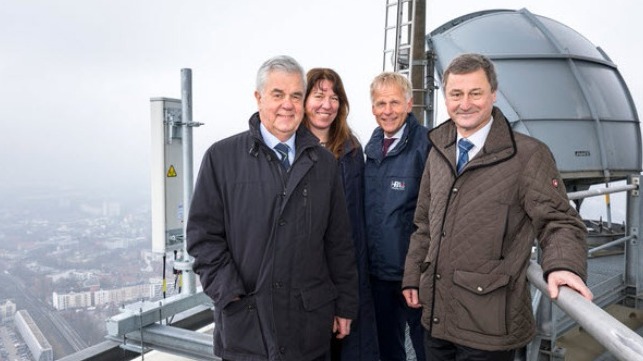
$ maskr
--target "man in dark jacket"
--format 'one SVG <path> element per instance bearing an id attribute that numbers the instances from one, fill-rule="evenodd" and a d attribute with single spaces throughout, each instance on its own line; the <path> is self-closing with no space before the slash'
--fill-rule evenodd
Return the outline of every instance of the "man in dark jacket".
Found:
<path id="1" fill-rule="evenodd" d="M 420 125 L 412 113 L 412 88 L 407 78 L 400 74 L 386 72 L 377 76 L 371 84 L 372 111 L 378 124 L 365 148 L 366 159 L 365 170 L 365 211 L 367 239 L 369 251 L 369 263 L 378 332 L 380 355 L 381 361 L 403 361 L 407 360 L 405 345 L 405 329 L 408 324 L 417 359 L 424 360 L 423 331 L 420 321 L 421 311 L 407 306 L 401 292 L 401 284 L 404 267 L 404 260 L 408 249 L 410 236 L 415 229 L 412 222 L 422 173 L 428 152 L 429 144 L 426 135 L 428 130 Z"/>
<path id="2" fill-rule="evenodd" d="M 259 112 L 250 116 L 250 130 L 213 144 L 205 154 L 195 187 L 187 225 L 187 250 L 194 259 L 194 271 L 199 275 L 204 292 L 211 297 L 215 305 L 214 354 L 226 360 L 260 361 L 271 360 L 296 361 L 324 360 L 328 353 L 332 332 L 341 338 L 350 333 L 350 321 L 356 317 L 358 302 L 358 282 L 349 220 L 336 160 L 301 123 L 305 85 L 304 69 L 293 59 L 285 55 L 267 60 L 258 71 L 255 95 Z"/>
<path id="3" fill-rule="evenodd" d="M 457 360 L 466 359 L 504 361 L 514 361 L 515 350 L 527 344 L 535 334 L 535 328 L 526 273 L 534 240 L 538 238 L 542 251 L 542 267 L 549 286 L 550 297 L 556 298 L 561 285 L 569 286 L 591 300 L 591 292 L 584 283 L 586 276 L 586 228 L 567 198 L 565 188 L 551 153 L 545 144 L 531 137 L 513 131 L 501 111 L 493 106 L 496 97 L 497 81 L 493 65 L 488 58 L 478 54 L 465 54 L 454 59 L 445 71 L 443 85 L 447 110 L 451 118 L 430 132 L 429 137 L 433 146 L 423 175 L 415 218 L 418 228 L 411 238 L 411 243 L 406 261 L 403 285 L 405 297 L 409 306 L 423 309 L 422 323 L 427 330 L 425 344 L 428 360 Z"/>

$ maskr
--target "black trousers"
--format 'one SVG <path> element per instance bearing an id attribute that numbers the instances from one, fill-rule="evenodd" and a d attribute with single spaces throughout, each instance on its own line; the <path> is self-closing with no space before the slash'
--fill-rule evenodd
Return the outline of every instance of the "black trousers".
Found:
<path id="1" fill-rule="evenodd" d="M 447 341 L 431 337 L 429 332 L 425 332 L 425 348 L 427 360 L 434 361 L 513 361 L 515 356 L 516 350 L 498 351 L 488 351 L 471 348 L 460 345 Z"/>
<path id="2" fill-rule="evenodd" d="M 330 360 L 333 361 L 340 361 L 341 359 L 342 340 L 336 338 L 334 334 L 333 333 L 331 340 Z"/>
<path id="3" fill-rule="evenodd" d="M 421 323 L 421 318 L 422 310 L 408 307 L 401 291 L 401 281 L 391 281 L 381 280 L 371 277 L 371 283 L 377 327 L 380 356 L 380 361 L 403 361 L 407 359 L 405 344 L 405 330 L 408 323 L 411 342 L 418 360 L 425 360 L 423 340 L 424 342 L 424 329 Z"/>

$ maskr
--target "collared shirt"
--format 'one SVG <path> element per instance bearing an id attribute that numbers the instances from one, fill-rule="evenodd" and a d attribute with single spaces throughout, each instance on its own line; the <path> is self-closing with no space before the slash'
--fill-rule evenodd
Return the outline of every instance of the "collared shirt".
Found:
<path id="1" fill-rule="evenodd" d="M 468 155 L 469 160 L 473 159 L 482 148 L 490 131 L 493 121 L 493 117 L 491 117 L 490 121 L 483 127 L 468 137 L 466 139 L 473 143 L 474 147 L 469 150 Z M 460 151 L 458 147 L 456 147 L 456 160 L 459 159 Z M 458 133 L 457 135 L 456 144 L 463 137 Z"/>
<path id="2" fill-rule="evenodd" d="M 388 151 L 387 153 L 392 151 L 399 143 L 404 132 L 406 125 L 406 123 L 404 123 L 402 127 L 391 137 L 384 135 L 384 138 L 396 138 L 394 142 L 389 146 Z"/>
<path id="3" fill-rule="evenodd" d="M 260 123 L 260 130 L 264 143 L 273 150 L 278 157 L 278 159 L 282 159 L 280 153 L 273 147 L 279 143 L 284 143 L 289 146 L 289 151 L 288 158 L 291 164 L 293 163 L 295 156 L 295 140 L 296 132 L 288 139 L 284 142 L 282 142 L 267 130 L 267 128 L 262 124 L 264 123 Z"/>

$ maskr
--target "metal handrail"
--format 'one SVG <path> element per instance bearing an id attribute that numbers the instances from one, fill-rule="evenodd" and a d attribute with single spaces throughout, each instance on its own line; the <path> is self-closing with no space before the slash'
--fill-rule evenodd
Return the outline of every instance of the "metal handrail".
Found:
<path id="1" fill-rule="evenodd" d="M 568 199 L 573 200 L 591 197 L 614 193 L 631 190 L 636 190 L 640 187 L 635 184 L 625 184 L 627 185 L 622 185 L 595 189 L 591 189 L 583 191 L 572 192 L 568 193 Z"/>
<path id="2" fill-rule="evenodd" d="M 635 332 L 628 328 L 595 304 L 585 299 L 578 293 L 567 287 L 561 287 L 558 298 L 552 301 L 573 319 L 617 358 L 624 361 L 643 361 L 643 338 Z M 548 295 L 547 284 L 544 279 L 542 268 L 534 261 L 530 261 L 527 276 L 532 285 L 538 288 L 543 295 Z"/>
<path id="3" fill-rule="evenodd" d="M 623 237 L 618 239 L 601 245 L 588 250 L 588 255 L 590 256 L 594 253 L 601 250 L 614 246 L 619 245 L 637 237 L 636 235 L 628 235 L 630 236 Z"/>

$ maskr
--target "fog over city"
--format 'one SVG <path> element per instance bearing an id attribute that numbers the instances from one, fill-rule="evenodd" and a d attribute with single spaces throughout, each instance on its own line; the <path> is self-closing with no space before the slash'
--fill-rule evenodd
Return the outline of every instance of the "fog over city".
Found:
<path id="1" fill-rule="evenodd" d="M 150 126 L 149 98 L 162 96 L 180 98 L 180 69 L 191 68 L 193 72 L 194 120 L 206 124 L 194 130 L 194 155 L 197 171 L 202 153 L 214 141 L 246 129 L 249 116 L 256 108 L 253 94 L 256 68 L 267 58 L 277 54 L 291 54 L 306 68 L 322 66 L 335 68 L 344 79 L 351 104 L 349 121 L 363 143 L 367 140 L 375 124 L 370 109 L 367 85 L 382 68 L 385 1 L 372 0 L 305 2 L 291 0 L 226 2 L 214 1 L 152 1 L 10 0 L 2 3 L 0 30 L 0 97 L 2 104 L 0 111 L 4 133 L 0 146 L 0 189 L 11 193 L 28 192 L 34 187 L 90 188 L 106 194 L 115 191 L 149 192 Z M 637 104 L 643 104 L 643 77 L 638 69 L 643 47 L 638 38 L 643 26 L 637 17 L 643 7 L 638 1 L 542 1 L 491 0 L 473 2 L 427 1 L 427 29 L 431 30 L 456 17 L 483 9 L 527 9 L 533 13 L 549 17 L 575 29 L 604 50 L 619 67 Z"/>

